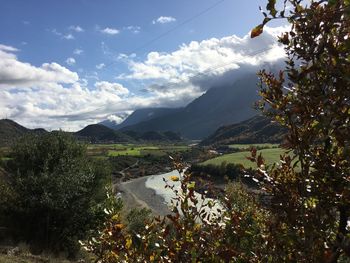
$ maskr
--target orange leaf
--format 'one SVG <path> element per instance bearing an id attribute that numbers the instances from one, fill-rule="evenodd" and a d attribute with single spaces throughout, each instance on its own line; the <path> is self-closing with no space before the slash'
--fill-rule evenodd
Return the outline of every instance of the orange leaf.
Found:
<path id="1" fill-rule="evenodd" d="M 261 24 L 257 26 L 251 31 L 251 38 L 254 38 L 260 35 L 263 31 L 263 24 Z"/>

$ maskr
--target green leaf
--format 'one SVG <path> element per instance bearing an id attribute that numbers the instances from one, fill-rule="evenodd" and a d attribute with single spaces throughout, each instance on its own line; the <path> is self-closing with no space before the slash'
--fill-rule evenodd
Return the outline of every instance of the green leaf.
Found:
<path id="1" fill-rule="evenodd" d="M 269 9 L 271 16 L 275 17 L 277 13 L 276 8 L 275 10 L 276 0 L 269 0 L 267 5 L 266 7 L 268 11 Z"/>
<path id="2" fill-rule="evenodd" d="M 328 3 L 330 6 L 333 6 L 338 3 L 338 0 L 329 0 Z"/>
<path id="3" fill-rule="evenodd" d="M 194 189 L 195 187 L 195 182 L 194 181 L 190 183 L 189 183 L 187 187 L 189 188 L 187 189 Z"/>

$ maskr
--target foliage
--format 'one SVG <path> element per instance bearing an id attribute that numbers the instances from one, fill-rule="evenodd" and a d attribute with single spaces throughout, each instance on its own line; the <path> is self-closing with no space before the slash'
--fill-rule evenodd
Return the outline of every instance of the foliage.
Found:
<path id="1" fill-rule="evenodd" d="M 205 177 L 206 175 L 210 177 L 214 180 L 221 180 L 221 181 L 225 179 L 225 177 L 231 180 L 237 180 L 241 176 L 243 172 L 241 168 L 241 166 L 230 163 L 222 162 L 221 165 L 212 165 L 214 164 L 203 165 L 193 164 L 189 169 L 190 172 L 195 175 Z"/>
<path id="2" fill-rule="evenodd" d="M 258 176 L 264 188 L 271 196 L 271 210 L 275 216 L 270 226 L 271 232 L 267 238 L 270 254 L 277 262 L 338 262 L 342 257 L 350 260 L 350 230 L 348 225 L 350 213 L 350 161 L 349 157 L 350 109 L 350 4 L 348 0 L 320 1 L 284 1 L 284 10 L 276 11 L 276 1 L 268 0 L 267 10 L 269 14 L 263 13 L 265 17 L 264 22 L 252 31 L 253 38 L 261 33 L 264 25 L 271 20 L 279 18 L 287 18 L 292 28 L 278 39 L 284 45 L 288 57 L 286 70 L 277 75 L 264 71 L 260 71 L 262 100 L 259 106 L 277 122 L 289 129 L 285 147 L 293 152 L 294 157 L 282 156 L 281 165 L 265 171 L 263 158 L 254 151 L 252 159 L 260 168 Z M 291 159 L 296 160 L 301 169 L 296 170 Z M 286 6 L 287 2 L 289 11 L 287 15 Z"/>
<path id="3" fill-rule="evenodd" d="M 146 208 L 142 208 L 140 209 L 134 208 L 127 214 L 126 218 L 128 231 L 134 238 L 135 239 L 137 234 L 142 231 L 142 230 L 151 220 L 151 210 Z"/>
<path id="4" fill-rule="evenodd" d="M 98 225 L 100 221 L 104 220 L 103 213 L 103 206 L 99 205 L 105 198 L 101 190 L 106 182 L 109 171 L 106 165 L 98 165 L 86 158 L 85 146 L 78 143 L 70 136 L 61 132 L 55 132 L 41 135 L 29 135 L 18 141 L 12 150 L 11 157 L 5 168 L 6 174 L 1 182 L 7 191 L 0 191 L 1 199 L 8 198 L 6 204 L 1 204 L 0 213 L 6 215 L 6 219 L 2 223 L 11 229 L 16 238 L 29 243 L 38 250 L 47 249 L 58 252 L 64 250 L 68 251 L 72 256 L 78 248 L 77 240 L 85 237 L 86 231 Z"/>
<path id="5" fill-rule="evenodd" d="M 191 179 L 191 174 L 186 171 L 181 180 L 181 189 L 176 189 L 168 183 L 166 187 L 172 187 L 176 195 L 173 201 L 173 213 L 163 218 L 155 218 L 139 230 L 136 235 L 123 224 L 119 213 L 114 215 L 105 225 L 100 235 L 87 241 L 87 249 L 93 252 L 101 262 L 227 262 L 234 259 L 240 262 L 258 262 L 258 256 L 250 251 L 260 251 L 264 250 L 263 236 L 265 232 L 264 223 L 268 214 L 262 209 L 258 207 L 253 197 L 247 193 L 244 187 L 240 185 L 230 185 L 221 201 L 208 200 L 202 195 L 198 196 L 194 190 L 194 184 Z M 178 166 L 180 172 L 182 167 Z"/>

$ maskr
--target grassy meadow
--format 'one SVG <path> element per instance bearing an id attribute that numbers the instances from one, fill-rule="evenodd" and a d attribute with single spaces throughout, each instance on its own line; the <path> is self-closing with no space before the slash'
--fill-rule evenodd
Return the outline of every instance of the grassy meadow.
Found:
<path id="1" fill-rule="evenodd" d="M 279 144 L 263 143 L 258 143 L 256 144 L 233 144 L 229 145 L 229 148 L 233 149 L 237 149 L 244 150 L 244 149 L 248 150 L 253 147 L 257 148 L 257 149 L 274 148 L 278 148 L 279 146 Z"/>
<path id="2" fill-rule="evenodd" d="M 243 150 L 238 152 L 227 154 L 225 154 L 206 161 L 201 164 L 205 165 L 210 164 L 216 165 L 220 165 L 224 162 L 229 163 L 240 164 L 244 166 L 246 168 L 255 168 L 256 166 L 255 164 L 250 161 L 245 157 L 247 157 L 251 155 L 250 151 L 248 150 L 252 145 L 247 146 L 239 145 L 232 145 L 229 147 L 234 148 L 238 148 Z M 280 157 L 280 155 L 284 153 L 285 151 L 284 149 L 278 148 L 266 148 L 267 149 L 258 150 L 258 154 L 260 154 L 260 152 L 266 161 L 266 163 L 270 165 L 279 161 Z M 265 148 L 267 145 L 264 145 Z"/>
<path id="3" fill-rule="evenodd" d="M 104 158 L 116 156 L 141 156 L 141 157 L 146 155 L 163 156 L 167 155 L 173 152 L 179 152 L 188 150 L 190 147 L 186 145 L 156 144 L 139 145 L 135 144 L 97 144 L 93 145 L 88 145 L 88 155 L 98 158 Z"/>

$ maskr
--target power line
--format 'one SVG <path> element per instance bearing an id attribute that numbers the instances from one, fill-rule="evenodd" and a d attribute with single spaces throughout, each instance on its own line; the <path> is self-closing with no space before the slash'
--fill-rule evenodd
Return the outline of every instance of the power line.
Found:
<path id="1" fill-rule="evenodd" d="M 192 21 L 208 12 L 226 0 L 221 0 L 217 2 L 205 9 L 193 16 L 185 20 L 179 24 L 168 30 L 151 40 L 142 45 L 130 52 L 130 54 L 134 53 L 146 47 L 160 39 L 174 31 L 186 24 L 187 24 Z"/>
<path id="2" fill-rule="evenodd" d="M 221 0 L 214 3 L 214 4 L 210 6 L 193 16 L 185 20 L 177 25 L 166 31 L 156 37 L 152 39 L 140 46 L 136 48 L 130 52 L 128 53 L 131 54 L 135 53 L 140 50 L 141 50 L 160 39 L 164 37 L 173 32 L 179 28 L 189 23 L 199 17 L 205 14 L 216 7 L 217 6 L 227 0 Z M 116 63 L 116 61 L 113 61 L 106 65 L 105 68 L 106 68 Z"/>

